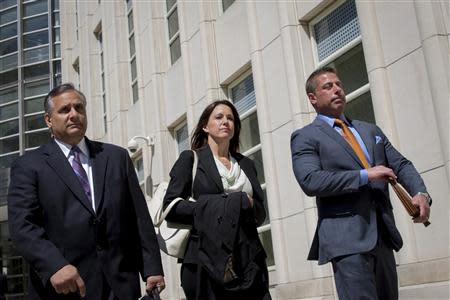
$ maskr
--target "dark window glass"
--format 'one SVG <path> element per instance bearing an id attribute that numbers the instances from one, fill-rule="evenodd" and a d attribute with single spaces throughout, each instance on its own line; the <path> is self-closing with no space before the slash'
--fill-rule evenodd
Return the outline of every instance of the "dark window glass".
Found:
<path id="1" fill-rule="evenodd" d="M 17 102 L 15 103 L 3 106 L 0 106 L 0 121 L 2 121 L 8 119 L 13 118 L 18 116 L 18 104 Z"/>
<path id="2" fill-rule="evenodd" d="M 181 58 L 181 55 L 180 40 L 179 35 L 172 43 L 170 46 L 171 59 L 171 63 L 173 64 L 177 61 L 180 56 Z"/>
<path id="3" fill-rule="evenodd" d="M 11 6 L 16 5 L 18 0 L 1 0 L 0 3 L 0 10 Z"/>
<path id="4" fill-rule="evenodd" d="M 7 85 L 11 83 L 19 81 L 18 80 L 18 71 L 17 69 L 13 69 L 13 70 L 2 73 L 0 73 L 0 85 Z"/>
<path id="5" fill-rule="evenodd" d="M 49 42 L 49 34 L 47 30 L 42 31 L 29 34 L 23 35 L 23 38 L 24 48 L 28 48 L 46 44 L 50 43 Z"/>
<path id="6" fill-rule="evenodd" d="M 177 1 L 175 0 L 166 0 L 166 4 L 167 10 L 168 11 L 174 6 Z"/>
<path id="7" fill-rule="evenodd" d="M 24 14 L 26 17 L 38 14 L 43 13 L 48 11 L 47 4 L 47 0 L 37 0 L 39 1 L 34 1 L 23 5 L 24 9 Z"/>
<path id="8" fill-rule="evenodd" d="M 133 82 L 136 79 L 137 75 L 136 58 L 133 58 L 131 61 L 131 78 Z"/>
<path id="9" fill-rule="evenodd" d="M 16 68 L 18 63 L 18 57 L 17 53 L 14 53 L 14 54 L 0 58 L 0 72 L 2 72 L 9 69 Z"/>
<path id="10" fill-rule="evenodd" d="M 18 92 L 17 87 L 13 87 L 11 88 L 5 89 L 0 91 L 0 104 L 1 104 L 16 100 L 18 99 Z"/>
<path id="11" fill-rule="evenodd" d="M 48 26 L 48 16 L 46 15 L 43 15 L 39 16 L 23 20 L 23 24 L 24 32 L 28 32 L 33 31 L 40 29 L 47 28 Z"/>
<path id="12" fill-rule="evenodd" d="M 53 10 L 59 10 L 59 0 L 52 0 L 52 6 Z"/>
<path id="13" fill-rule="evenodd" d="M 60 24 L 60 16 L 59 12 L 55 12 L 54 14 L 53 12 L 53 26 L 59 26 Z"/>
<path id="14" fill-rule="evenodd" d="M 265 250 L 267 255 L 266 262 L 267 266 L 271 266 L 275 265 L 273 249 L 272 243 L 271 230 L 270 230 L 260 233 L 259 235 L 261 242 Z"/>
<path id="15" fill-rule="evenodd" d="M 0 27 L 0 40 L 6 39 L 17 35 L 17 22 L 15 22 L 6 26 Z"/>
<path id="16" fill-rule="evenodd" d="M 54 47 L 54 58 L 60 58 L 61 56 L 61 48 L 60 44 L 55 44 Z"/>
<path id="17" fill-rule="evenodd" d="M 48 93 L 49 91 L 49 80 L 43 80 L 37 82 L 25 83 L 25 87 L 24 91 L 25 97 L 29 97 L 39 95 L 44 95 Z"/>
<path id="18" fill-rule="evenodd" d="M 3 139 L 0 140 L 0 154 L 17 151 L 19 150 L 19 137 L 17 136 L 13 136 L 15 137 L 11 137 Z"/>
<path id="19" fill-rule="evenodd" d="M 260 184 L 266 183 L 265 182 L 265 177 L 263 165 L 262 155 L 261 150 L 259 150 L 254 153 L 250 155 L 247 156 L 251 159 L 252 159 L 255 165 L 257 173 L 258 180 Z"/>
<path id="20" fill-rule="evenodd" d="M 126 1 L 127 5 L 127 11 L 131 9 L 132 9 L 133 2 L 131 1 L 133 0 L 128 0 Z"/>
<path id="21" fill-rule="evenodd" d="M 244 152 L 256 145 L 260 144 L 260 138 L 257 113 L 255 112 L 241 121 L 241 125 L 240 140 L 241 143 L 240 148 L 241 152 Z"/>
<path id="22" fill-rule="evenodd" d="M 25 99 L 24 104 L 25 114 L 28 114 L 43 111 L 44 109 L 43 102 L 44 104 L 44 97 L 40 97 L 32 99 L 26 100 Z"/>
<path id="23" fill-rule="evenodd" d="M 37 147 L 48 142 L 50 138 L 50 134 L 49 130 L 45 130 L 43 131 L 42 131 L 30 133 L 25 134 L 25 147 L 28 148 Z"/>
<path id="24" fill-rule="evenodd" d="M 354 99 L 346 104 L 345 113 L 349 118 L 354 119 L 361 120 L 372 123 L 375 123 L 375 118 L 371 96 L 370 92 L 368 92 Z"/>
<path id="25" fill-rule="evenodd" d="M 18 48 L 17 47 L 17 39 L 15 38 L 12 39 L 0 42 L 0 56 L 2 56 L 11 53 L 16 52 Z"/>
<path id="26" fill-rule="evenodd" d="M 61 41 L 60 36 L 60 28 L 58 27 L 59 28 L 55 28 L 53 32 L 54 33 L 53 38 L 54 39 L 53 42 L 59 42 Z"/>
<path id="27" fill-rule="evenodd" d="M 133 19 L 133 12 L 131 11 L 128 16 L 128 25 L 129 33 L 133 32 L 134 28 Z"/>
<path id="28" fill-rule="evenodd" d="M 361 43 L 338 58 L 330 64 L 338 70 L 340 80 L 342 81 L 346 94 L 349 94 L 359 88 L 368 83 L 368 77 L 362 45 Z"/>
<path id="29" fill-rule="evenodd" d="M 131 58 L 135 53 L 135 41 L 134 34 L 130 37 L 129 41 L 130 55 Z"/>
<path id="30" fill-rule="evenodd" d="M 236 0 L 222 0 L 223 11 L 226 11 L 235 1 Z"/>
<path id="31" fill-rule="evenodd" d="M 134 103 L 135 103 L 139 100 L 138 91 L 138 86 L 137 82 L 135 82 L 132 87 L 133 104 Z"/>
<path id="32" fill-rule="evenodd" d="M 34 79 L 40 77 L 44 76 L 48 76 L 49 72 L 49 64 L 50 63 L 47 62 L 39 64 L 25 67 L 24 68 L 24 76 L 26 80 Z"/>
<path id="33" fill-rule="evenodd" d="M 54 61 L 53 65 L 53 69 L 54 73 L 58 74 L 61 73 L 61 61 L 57 60 L 58 61 Z"/>
<path id="34" fill-rule="evenodd" d="M 14 153 L 16 154 L 5 155 L 7 156 L 1 156 L 0 159 L 0 169 L 3 168 L 10 168 L 10 167 L 14 161 L 15 160 L 19 157 L 19 153 Z M 6 194 L 7 192 L 7 187 L 5 190 Z"/>
<path id="35" fill-rule="evenodd" d="M 0 12 L 0 25 L 1 25 L 17 20 L 17 8 L 15 7 L 8 10 Z"/>
<path id="36" fill-rule="evenodd" d="M 25 117 L 25 131 L 37 130 L 38 129 L 45 128 L 46 126 L 43 115 L 39 114 L 40 115 L 35 115 L 27 117 Z"/>
<path id="37" fill-rule="evenodd" d="M 7 122 L 0 123 L 0 137 L 8 136 L 10 135 L 17 134 L 19 131 L 19 123 L 18 119 L 14 119 L 16 120 L 7 121 Z M 1 154 L 5 152 L 0 153 Z"/>
<path id="38" fill-rule="evenodd" d="M 168 17 L 168 23 L 169 35 L 169 39 L 171 39 L 178 31 L 179 30 L 178 17 L 177 9 L 175 9 Z"/>
<path id="39" fill-rule="evenodd" d="M 44 46 L 44 47 L 33 49 L 25 50 L 23 55 L 25 64 L 28 64 L 36 62 L 44 61 L 48 60 L 49 56 L 49 46 Z"/>

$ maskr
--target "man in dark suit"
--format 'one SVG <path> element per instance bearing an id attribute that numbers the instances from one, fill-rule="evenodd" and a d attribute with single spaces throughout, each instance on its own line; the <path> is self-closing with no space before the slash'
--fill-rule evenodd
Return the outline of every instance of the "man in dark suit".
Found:
<path id="1" fill-rule="evenodd" d="M 70 84 L 63 84 L 50 91 L 44 101 L 45 121 L 53 136 L 50 142 L 20 157 L 12 166 L 8 200 L 9 222 L 11 237 L 17 249 L 30 264 L 29 299 L 58 299 L 123 300 L 140 299 L 139 273 L 146 282 L 148 290 L 165 287 L 160 253 L 153 225 L 131 161 L 126 150 L 117 146 L 91 141 L 85 135 L 87 125 L 85 96 Z"/>
<path id="2" fill-rule="evenodd" d="M 413 203 L 420 211 L 420 216 L 413 221 L 421 224 L 429 219 L 431 199 L 428 195 L 423 181 L 411 162 L 401 155 L 391 144 L 380 128 L 373 124 L 349 119 L 343 114 L 346 102 L 344 90 L 335 69 L 328 67 L 323 67 L 310 74 L 306 84 L 306 91 L 310 102 L 318 114 L 312 123 L 294 132 L 291 137 L 291 147 L 294 173 L 302 189 L 307 195 L 316 197 L 318 213 L 318 224 L 308 259 L 318 260 L 320 265 L 331 261 L 334 272 L 337 291 L 340 299 L 398 299 L 398 289 L 396 268 L 393 250 L 399 251 L 403 242 L 395 224 L 387 184 L 388 178 L 396 178 L 413 196 Z"/>

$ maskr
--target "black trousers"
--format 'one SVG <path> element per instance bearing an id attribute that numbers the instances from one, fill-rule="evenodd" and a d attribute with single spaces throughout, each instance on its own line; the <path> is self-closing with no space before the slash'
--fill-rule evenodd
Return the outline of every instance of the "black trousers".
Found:
<path id="1" fill-rule="evenodd" d="M 217 284 L 216 284 L 203 272 L 198 272 L 196 264 L 182 264 L 181 273 L 181 284 L 187 300 L 247 300 L 272 300 L 268 289 L 262 282 L 260 285 L 256 285 L 249 290 L 244 292 L 233 292 L 227 291 Z M 196 290 L 200 289 L 199 292 Z"/>
<path id="2" fill-rule="evenodd" d="M 398 300 L 398 286 L 396 266 L 393 250 L 386 238 L 386 235 L 383 230 L 379 230 L 379 235 L 376 247 L 368 253 L 360 253 L 333 258 L 332 263 L 337 291 L 340 300 L 352 300 L 356 299 L 379 300 Z"/>

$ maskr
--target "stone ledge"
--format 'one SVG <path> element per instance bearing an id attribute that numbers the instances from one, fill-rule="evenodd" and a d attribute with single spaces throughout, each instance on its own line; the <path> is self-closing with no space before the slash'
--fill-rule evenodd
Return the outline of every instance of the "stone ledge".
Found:
<path id="1" fill-rule="evenodd" d="M 334 299 L 333 285 L 333 281 L 332 277 L 326 277 L 310 280 L 300 281 L 296 282 L 279 284 L 275 287 L 277 296 L 277 299 L 289 300 L 302 299 L 310 299 L 325 300 Z"/>
<path id="2" fill-rule="evenodd" d="M 397 270 L 399 279 L 400 288 L 408 286 L 413 286 L 423 284 L 428 284 L 438 282 L 445 282 L 450 281 L 450 258 L 444 258 L 435 260 L 423 262 L 418 262 L 409 264 L 405 264 L 398 266 Z"/>

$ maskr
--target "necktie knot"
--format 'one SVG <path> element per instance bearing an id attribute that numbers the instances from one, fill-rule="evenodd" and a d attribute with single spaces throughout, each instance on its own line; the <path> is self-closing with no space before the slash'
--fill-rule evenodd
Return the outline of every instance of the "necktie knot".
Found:
<path id="1" fill-rule="evenodd" d="M 335 124 L 341 128 L 342 128 L 347 125 L 345 123 L 343 120 L 336 118 L 335 120 Z"/>
<path id="2" fill-rule="evenodd" d="M 342 135 L 344 138 L 349 144 L 355 153 L 362 164 L 367 170 L 370 166 L 359 143 L 354 135 L 347 125 L 343 120 L 336 118 L 335 121 L 336 126 L 340 127 L 342 130 Z"/>

